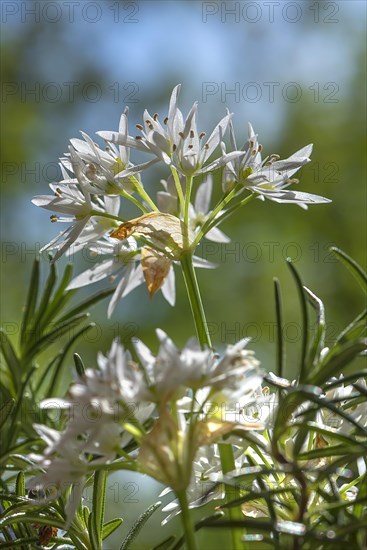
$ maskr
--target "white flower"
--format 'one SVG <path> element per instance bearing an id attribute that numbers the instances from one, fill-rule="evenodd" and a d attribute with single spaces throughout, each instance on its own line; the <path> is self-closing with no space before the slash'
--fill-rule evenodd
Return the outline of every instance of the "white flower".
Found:
<path id="1" fill-rule="evenodd" d="M 257 137 L 250 123 L 248 132 L 249 138 L 242 148 L 244 155 L 236 158 L 227 163 L 224 179 L 224 189 L 228 190 L 235 182 L 255 193 L 263 200 L 266 198 L 279 203 L 294 203 L 306 209 L 308 204 L 327 203 L 332 201 L 320 196 L 288 189 L 289 185 L 299 181 L 291 178 L 301 167 L 310 162 L 310 157 L 313 145 L 308 145 L 295 153 L 285 160 L 279 160 L 279 156 L 273 155 L 262 160 L 261 154 L 262 146 L 258 144 Z M 233 126 L 230 121 L 230 135 L 232 148 L 237 149 Z"/>
<path id="2" fill-rule="evenodd" d="M 132 439 L 132 435 L 124 429 L 124 424 L 144 423 L 152 413 L 154 405 L 138 402 L 136 396 L 140 386 L 145 384 L 142 371 L 138 370 L 132 360 L 130 353 L 123 348 L 117 339 L 115 339 L 106 357 L 99 352 L 98 359 L 98 368 L 89 368 L 70 386 L 67 399 L 51 398 L 44 400 L 41 404 L 42 409 L 56 408 L 65 409 L 68 419 L 65 430 L 51 441 L 46 454 L 62 453 L 63 448 L 67 442 L 75 441 L 82 436 L 82 445 L 78 447 L 80 453 L 91 453 L 102 456 L 105 461 L 113 460 L 120 449 L 125 447 Z"/>
<path id="3" fill-rule="evenodd" d="M 46 493 L 45 503 L 56 498 L 72 485 L 72 490 L 65 508 L 67 518 L 66 529 L 69 527 L 75 516 L 76 511 L 79 506 L 89 467 L 86 457 L 82 454 L 81 449 L 84 444 L 83 442 L 68 438 L 64 438 L 62 432 L 58 432 L 46 426 L 36 424 L 34 427 L 41 438 L 46 441 L 47 445 L 43 455 L 31 455 L 31 459 L 35 462 L 38 468 L 44 470 L 44 472 L 33 478 L 30 483 L 29 487 Z M 94 464 L 100 463 L 95 460 Z"/>
<path id="4" fill-rule="evenodd" d="M 76 139 L 71 139 L 70 141 L 80 160 L 80 168 L 86 179 L 86 187 L 91 193 L 114 194 L 119 194 L 122 190 L 132 194 L 135 188 L 134 183 L 128 178 L 124 178 L 117 175 L 123 171 L 133 167 L 129 160 L 130 150 L 127 146 L 120 145 L 118 149 L 112 144 L 104 151 L 100 149 L 96 143 L 85 133 L 81 132 L 84 140 Z M 128 133 L 128 108 L 126 108 L 120 119 L 119 132 L 121 135 L 127 137 Z M 73 168 L 67 159 L 62 159 L 62 163 L 66 169 L 73 173 Z"/>
<path id="5" fill-rule="evenodd" d="M 35 196 L 32 200 L 34 205 L 66 215 L 61 217 L 55 215 L 51 216 L 51 222 L 72 222 L 72 225 L 62 232 L 42 249 L 41 252 L 45 250 L 57 249 L 54 261 L 67 251 L 71 246 L 85 230 L 88 223 L 92 216 L 105 212 L 111 205 L 98 199 L 93 202 L 91 197 L 84 184 L 85 180 L 84 176 L 80 173 L 78 165 L 79 161 L 74 151 L 70 147 L 71 162 L 78 179 L 79 187 L 73 184 L 69 185 L 64 183 L 54 184 L 50 184 L 50 188 L 55 193 L 52 195 L 45 195 Z"/>
<path id="6" fill-rule="evenodd" d="M 185 120 L 177 105 L 177 101 L 181 85 L 177 85 L 173 90 L 171 96 L 168 115 L 164 122 L 164 128 L 158 120 L 158 115 L 151 116 L 147 110 L 144 113 L 144 124 L 136 127 L 141 131 L 142 136 L 135 137 L 123 135 L 119 132 L 102 131 L 97 133 L 106 141 L 123 145 L 152 154 L 156 157 L 153 161 L 144 165 L 138 165 L 123 172 L 120 176 L 127 176 L 140 171 L 155 162 L 162 161 L 168 165 L 174 166 L 180 173 L 190 176 L 211 171 L 216 169 L 242 153 L 233 152 L 228 155 L 224 154 L 209 164 L 207 162 L 221 141 L 228 126 L 232 114 L 227 114 L 216 126 L 206 143 L 202 144 L 205 133 L 198 133 L 196 123 L 197 101 L 192 107 Z"/>
<path id="7" fill-rule="evenodd" d="M 242 340 L 234 346 L 228 346 L 222 359 L 218 359 L 212 351 L 207 348 L 201 349 L 196 339 L 190 339 L 182 350 L 178 350 L 166 333 L 157 328 L 157 336 L 160 342 L 160 347 L 156 357 L 139 339 L 134 342 L 135 348 L 146 374 L 148 395 L 143 388 L 142 398 L 154 400 L 170 399 L 173 395 L 177 398 L 183 395 L 185 387 L 195 390 L 207 387 L 211 396 L 218 392 L 230 394 L 232 398 L 254 391 L 261 384 L 262 377 L 258 362 L 254 357 L 252 351 L 244 350 L 249 339 Z M 210 397 L 207 392 L 206 397 Z"/>

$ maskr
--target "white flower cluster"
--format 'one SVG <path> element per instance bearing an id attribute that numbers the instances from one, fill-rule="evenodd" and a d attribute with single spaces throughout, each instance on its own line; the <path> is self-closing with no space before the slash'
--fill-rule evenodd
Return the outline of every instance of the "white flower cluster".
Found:
<path id="1" fill-rule="evenodd" d="M 87 474 L 102 465 L 111 464 L 117 457 L 124 463 L 120 466 L 147 473 L 174 489 L 178 482 L 187 487 L 192 477 L 192 465 L 201 446 L 209 455 L 214 450 L 209 448 L 215 440 L 230 432 L 236 424 L 241 425 L 240 417 L 234 423 L 213 412 L 212 404 L 225 403 L 230 409 L 236 399 L 246 404 L 260 387 L 262 376 L 259 364 L 252 351 L 246 349 L 247 339 L 227 348 L 220 358 L 212 350 L 200 348 L 196 340 L 192 338 L 181 351 L 164 332 L 158 329 L 159 349 L 155 356 L 139 339 L 134 344 L 139 362 L 133 361 L 131 354 L 115 339 L 107 356 L 98 355 L 98 369 L 89 368 L 71 384 L 67 399 L 49 398 L 42 402 L 43 409 L 58 408 L 65 410 L 67 422 L 62 433 L 43 425 L 35 425 L 37 432 L 47 445 L 43 455 L 32 455 L 33 460 L 44 472 L 32 480 L 32 486 L 45 491 L 51 498 L 73 485 L 73 499 L 69 501 L 67 511 L 69 519 L 73 517 Z M 243 425 L 244 429 L 261 427 L 256 423 Z M 196 462 L 204 467 L 200 457 Z M 139 447 L 138 459 L 135 451 Z M 182 474 L 177 476 L 177 468 Z"/>
<path id="2" fill-rule="evenodd" d="M 245 145 L 238 151 L 233 128 L 232 114 L 228 112 L 215 127 L 208 139 L 197 128 L 197 102 L 193 105 L 185 119 L 177 106 L 180 84 L 172 92 L 167 116 L 162 125 L 157 114 L 151 116 L 148 111 L 144 112 L 142 125 L 136 125 L 141 134 L 135 137 L 128 134 L 128 109 L 122 114 L 118 131 L 101 131 L 96 133 L 105 141 L 106 149 L 101 149 L 90 136 L 82 132 L 83 139 L 70 139 L 69 151 L 60 161 L 63 180 L 50 185 L 53 194 L 33 197 L 33 204 L 55 212 L 51 217 L 51 222 L 67 222 L 72 223 L 42 249 L 55 251 L 54 260 L 71 251 L 76 252 L 87 246 L 96 255 L 96 264 L 72 280 L 68 288 L 76 288 L 106 279 L 113 282 L 119 279 L 108 309 L 108 316 L 112 314 L 119 300 L 145 281 L 151 296 L 160 289 L 171 306 L 175 304 L 175 285 L 173 265 L 180 260 L 180 254 L 185 251 L 193 252 L 203 237 L 218 242 L 228 242 L 228 237 L 217 227 L 233 210 L 242 205 L 245 195 L 278 202 L 295 203 L 306 209 L 308 204 L 330 202 L 325 198 L 289 189 L 294 173 L 310 161 L 312 146 L 308 145 L 287 159 L 281 161 L 276 154 L 262 159 L 260 146 L 251 124 Z M 145 190 L 141 178 L 141 173 L 160 161 L 171 171 L 163 182 L 164 190 L 157 190 L 156 204 Z M 223 169 L 223 196 L 215 206 L 210 207 L 213 185 L 212 172 Z M 128 222 L 120 217 L 120 200 L 131 201 L 144 215 Z M 130 159 L 131 148 L 154 157 L 135 166 Z M 216 266 L 194 255 L 195 266 L 210 268 Z M 193 180 L 196 176 L 200 178 L 193 201 Z M 229 128 L 230 148 L 229 152 L 223 138 Z M 169 238 L 173 225 L 176 238 Z"/>

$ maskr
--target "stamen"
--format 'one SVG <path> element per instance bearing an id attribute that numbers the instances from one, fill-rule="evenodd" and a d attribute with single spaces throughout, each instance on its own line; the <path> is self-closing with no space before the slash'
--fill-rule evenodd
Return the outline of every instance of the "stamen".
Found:
<path id="1" fill-rule="evenodd" d="M 181 132 L 183 131 L 179 132 L 179 135 L 183 140 L 184 138 L 185 137 L 183 132 Z"/>
<path id="2" fill-rule="evenodd" d="M 138 140 L 142 140 L 143 139 L 142 136 L 135 136 L 135 139 Z"/>
<path id="3" fill-rule="evenodd" d="M 188 147 L 189 149 L 193 149 L 193 145 L 191 143 Z"/>
<path id="4" fill-rule="evenodd" d="M 154 121 L 157 121 L 158 119 L 158 115 L 156 112 L 153 117 Z"/>
<path id="5" fill-rule="evenodd" d="M 194 131 L 192 130 L 190 130 L 190 138 L 194 138 L 195 136 Z"/>
<path id="6" fill-rule="evenodd" d="M 51 215 L 50 217 L 50 221 L 53 223 L 58 221 L 58 217 L 55 215 Z"/>
<path id="7" fill-rule="evenodd" d="M 164 120 L 164 124 L 167 125 L 168 121 L 168 117 L 167 116 Z"/>
<path id="8" fill-rule="evenodd" d="M 205 132 L 201 132 L 199 136 L 199 139 L 201 139 L 206 136 L 206 133 Z"/>
<path id="9" fill-rule="evenodd" d="M 252 156 L 254 156 L 258 153 L 257 152 L 256 150 L 252 150 L 251 153 Z"/>
<path id="10" fill-rule="evenodd" d="M 143 130 L 144 129 L 142 125 L 140 124 L 136 124 L 136 128 L 139 130 Z"/>
<path id="11" fill-rule="evenodd" d="M 263 145 L 261 144 L 259 144 L 258 149 L 259 154 L 263 149 Z"/>
<path id="12" fill-rule="evenodd" d="M 177 148 L 176 144 L 173 144 L 172 148 L 173 152 L 175 152 Z"/>
<path id="13" fill-rule="evenodd" d="M 205 150 L 209 149 L 209 145 L 207 144 L 205 144 L 204 147 L 204 149 L 207 149 Z"/>
<path id="14" fill-rule="evenodd" d="M 253 140 L 249 140 L 249 144 L 250 148 L 253 148 L 254 146 L 254 141 Z"/>

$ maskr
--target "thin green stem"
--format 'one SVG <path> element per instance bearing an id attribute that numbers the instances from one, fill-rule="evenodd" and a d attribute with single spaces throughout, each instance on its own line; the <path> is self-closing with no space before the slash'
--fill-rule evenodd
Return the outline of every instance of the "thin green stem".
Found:
<path id="1" fill-rule="evenodd" d="M 185 208 L 185 201 L 179 176 L 176 169 L 172 166 L 171 165 L 171 169 L 175 184 L 180 204 L 180 206 L 182 214 L 184 214 Z"/>
<path id="2" fill-rule="evenodd" d="M 199 341 L 202 346 L 206 345 L 212 348 L 211 340 L 205 315 L 195 271 L 193 265 L 191 252 L 182 255 L 181 261 L 181 265 L 184 279 L 191 308 L 196 329 Z"/>
<path id="3" fill-rule="evenodd" d="M 90 214 L 92 215 L 90 216 L 95 216 L 102 217 L 117 221 L 120 223 L 124 223 L 126 220 L 117 216 L 104 212 L 100 212 L 96 210 L 92 210 Z"/>
<path id="4" fill-rule="evenodd" d="M 253 194 L 249 195 L 243 199 L 239 202 L 233 205 L 228 208 L 219 216 L 214 221 L 208 229 L 209 231 L 214 225 L 216 226 L 218 225 L 228 217 L 235 211 L 243 206 L 249 202 L 258 195 L 251 193 Z"/>
<path id="5" fill-rule="evenodd" d="M 236 193 L 238 189 L 238 185 L 233 188 L 233 190 L 226 194 L 222 200 L 218 203 L 209 216 L 201 228 L 200 231 L 195 239 L 194 244 L 194 248 L 199 243 L 202 238 L 208 231 L 212 223 L 214 222 L 217 215 L 232 199 Z"/>
<path id="6" fill-rule="evenodd" d="M 186 192 L 184 210 L 184 232 L 185 230 L 184 239 L 184 247 L 188 249 L 190 245 L 189 240 L 189 210 L 191 194 L 192 186 L 193 179 L 192 176 L 187 176 L 186 181 L 187 181 L 186 186 Z"/>
<path id="7" fill-rule="evenodd" d="M 133 182 L 139 195 L 140 195 L 142 199 L 144 199 L 154 212 L 159 212 L 159 210 L 155 204 L 144 189 L 142 185 L 138 180 L 138 179 L 133 176 L 128 177 L 132 183 Z"/>
<path id="8" fill-rule="evenodd" d="M 188 505 L 187 495 L 185 490 L 176 493 L 177 498 L 178 498 L 181 510 L 181 518 L 185 535 L 186 546 L 187 550 L 197 550 L 198 548 L 196 543 L 194 531 L 194 527 Z"/>
<path id="9" fill-rule="evenodd" d="M 125 191 L 122 191 L 120 194 L 124 197 L 128 199 L 130 201 L 136 206 L 144 213 L 147 213 L 148 211 L 146 207 L 142 204 L 134 197 L 130 194 Z"/>
<path id="10" fill-rule="evenodd" d="M 235 469 L 235 462 L 232 445 L 225 443 L 218 444 L 223 475 Z M 231 528 L 232 550 L 243 550 L 244 546 L 240 539 L 244 533 L 244 529 Z M 244 519 L 240 507 L 228 508 L 228 513 L 230 521 L 240 521 Z M 225 499 L 227 503 L 239 496 L 233 494 L 233 487 L 225 485 Z"/>

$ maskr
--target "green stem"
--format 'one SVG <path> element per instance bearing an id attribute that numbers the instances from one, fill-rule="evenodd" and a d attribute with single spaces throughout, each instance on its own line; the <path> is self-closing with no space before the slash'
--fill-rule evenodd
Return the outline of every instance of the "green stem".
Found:
<path id="1" fill-rule="evenodd" d="M 138 180 L 138 179 L 133 176 L 128 177 L 134 184 L 138 193 L 147 203 L 151 208 L 154 212 L 159 212 L 159 210 L 147 193 L 144 189 L 142 185 Z"/>
<path id="2" fill-rule="evenodd" d="M 228 217 L 235 211 L 237 210 L 249 202 L 257 196 L 256 194 L 252 193 L 253 194 L 249 195 L 243 199 L 239 202 L 233 205 L 223 212 L 208 229 L 209 231 L 214 225 L 216 226 L 218 225 Z"/>
<path id="3" fill-rule="evenodd" d="M 184 210 L 184 232 L 185 230 L 184 239 L 184 247 L 187 248 L 190 246 L 189 239 L 189 208 L 191 195 L 192 185 L 193 180 L 192 176 L 187 176 L 186 181 L 187 181 L 186 186 L 186 192 Z"/>
<path id="4" fill-rule="evenodd" d="M 117 216 L 103 212 L 100 212 L 96 210 L 91 210 L 90 214 L 91 216 L 102 217 L 114 220 L 119 222 L 120 224 L 125 222 L 126 220 L 123 219 Z"/>
<path id="5" fill-rule="evenodd" d="M 124 197 L 128 199 L 130 201 L 136 206 L 144 213 L 146 213 L 148 212 L 147 208 L 143 205 L 134 197 L 130 194 L 125 191 L 123 191 L 119 194 Z"/>
<path id="6" fill-rule="evenodd" d="M 218 213 L 223 209 L 225 205 L 229 203 L 236 193 L 239 187 L 237 184 L 228 194 L 227 193 L 224 197 L 217 205 L 214 209 L 210 214 L 210 215 L 202 226 L 200 231 L 196 237 L 193 245 L 195 248 L 205 234 L 209 231 L 211 225 L 215 220 L 215 225 L 218 223 L 215 219 Z"/>
<path id="7" fill-rule="evenodd" d="M 199 341 L 202 346 L 206 345 L 212 348 L 211 340 L 205 315 L 195 271 L 193 265 L 191 252 L 186 252 L 181 259 L 181 265 L 184 279 L 191 308 L 196 329 Z"/>
<path id="8" fill-rule="evenodd" d="M 185 209 L 185 201 L 179 176 L 176 169 L 175 168 L 171 166 L 171 169 L 172 173 L 175 183 L 178 196 L 180 204 L 182 214 L 184 213 Z"/>
<path id="9" fill-rule="evenodd" d="M 225 474 L 236 469 L 232 445 L 225 443 L 220 443 L 218 445 L 222 469 L 222 473 Z M 245 544 L 241 542 L 241 538 L 244 533 L 243 527 L 242 529 L 231 528 L 232 550 L 243 550 Z M 243 521 L 243 516 L 240 507 L 228 508 L 228 513 L 230 521 Z M 227 503 L 239 496 L 233 494 L 233 489 L 230 485 L 225 485 L 225 499 Z"/>
<path id="10" fill-rule="evenodd" d="M 193 524 L 188 505 L 187 497 L 185 489 L 183 491 L 176 493 L 176 495 L 179 501 L 181 510 L 181 514 L 180 514 L 182 522 L 185 535 L 186 546 L 187 550 L 197 550 L 198 548 L 196 544 Z"/>

